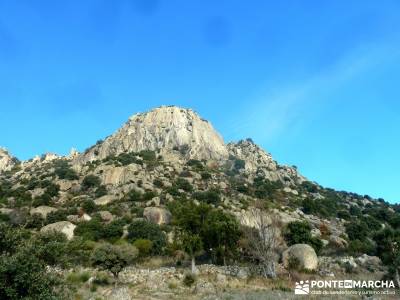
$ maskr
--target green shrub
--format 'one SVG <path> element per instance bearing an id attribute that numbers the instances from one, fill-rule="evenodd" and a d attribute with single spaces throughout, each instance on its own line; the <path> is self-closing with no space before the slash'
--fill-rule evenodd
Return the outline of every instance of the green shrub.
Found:
<path id="1" fill-rule="evenodd" d="M 165 187 L 164 186 L 163 182 L 159 179 L 154 179 L 153 183 L 154 185 L 155 186 L 159 188 Z"/>
<path id="2" fill-rule="evenodd" d="M 284 237 L 286 241 L 289 246 L 296 244 L 300 244 L 304 243 L 309 245 L 313 247 L 317 254 L 318 254 L 323 246 L 322 241 L 316 237 L 312 237 L 311 232 L 311 227 L 308 222 L 294 221 L 295 222 L 290 222 L 287 226 L 285 230 Z"/>
<path id="3" fill-rule="evenodd" d="M 72 272 L 67 275 L 67 281 L 72 284 L 77 284 L 84 283 L 88 281 L 90 277 L 90 273 L 85 271 L 83 272 Z"/>
<path id="4" fill-rule="evenodd" d="M 245 168 L 245 161 L 240 159 L 235 159 L 234 162 L 234 169 L 237 170 L 237 171 Z"/>
<path id="5" fill-rule="evenodd" d="M 65 257 L 67 254 L 66 247 L 67 241 L 66 237 L 63 233 L 55 232 L 47 232 L 45 233 L 40 233 L 35 236 L 32 241 L 33 245 L 33 254 L 48 265 L 55 266 L 64 266 L 66 258 Z"/>
<path id="6" fill-rule="evenodd" d="M 32 204 L 33 207 L 43 206 L 47 206 L 51 204 L 52 200 L 52 198 L 49 194 L 45 193 L 41 195 L 34 198 Z"/>
<path id="7" fill-rule="evenodd" d="M 309 181 L 304 181 L 303 183 L 302 181 L 301 187 L 306 191 L 310 193 L 317 193 L 318 191 L 317 185 Z"/>
<path id="8" fill-rule="evenodd" d="M 354 221 L 352 221 L 346 224 L 345 227 L 346 228 L 346 232 L 350 240 L 362 240 L 366 238 L 369 234 L 370 230 L 367 224 L 358 220 Z"/>
<path id="9" fill-rule="evenodd" d="M 8 226 L 0 224 L 0 299 L 57 299 L 65 299 L 64 286 L 62 280 L 46 270 L 46 266 L 48 258 L 39 257 L 44 244 L 38 249 L 34 246 L 38 245 L 32 241 L 27 231 L 20 229 L 15 229 Z"/>
<path id="10" fill-rule="evenodd" d="M 254 195 L 259 198 L 261 199 L 265 199 L 273 196 L 275 192 L 279 189 L 283 187 L 282 183 L 280 181 L 274 182 L 267 179 L 260 177 L 256 177 L 258 178 L 255 178 L 253 183 Z"/>
<path id="11" fill-rule="evenodd" d="M 343 219 L 347 220 L 351 219 L 351 215 L 348 211 L 344 210 L 339 210 L 337 213 L 337 217 Z"/>
<path id="12" fill-rule="evenodd" d="M 53 197 L 58 196 L 60 188 L 60 186 L 56 184 L 51 183 L 51 184 L 48 185 L 46 189 L 45 194 L 47 194 L 51 197 Z"/>
<path id="13" fill-rule="evenodd" d="M 146 239 L 150 240 L 153 244 L 152 251 L 153 254 L 160 254 L 163 248 L 166 244 L 166 238 L 165 234 L 158 225 L 145 221 L 134 221 L 128 228 L 128 239 L 133 242 L 139 239 Z"/>
<path id="14" fill-rule="evenodd" d="M 143 195 L 142 199 L 143 201 L 147 201 L 152 199 L 158 195 L 153 191 L 146 191 Z"/>
<path id="15" fill-rule="evenodd" d="M 141 192 L 134 189 L 133 189 L 125 195 L 124 200 L 127 201 L 138 202 L 143 201 L 143 194 Z"/>
<path id="16" fill-rule="evenodd" d="M 187 192 L 189 192 L 193 191 L 193 187 L 190 183 L 190 182 L 183 178 L 178 178 L 175 182 L 175 186 L 179 189 L 181 189 Z"/>
<path id="17" fill-rule="evenodd" d="M 190 287 L 196 282 L 197 278 L 195 274 L 190 273 L 186 273 L 184 276 L 183 280 L 183 284 L 188 287 Z"/>
<path id="18" fill-rule="evenodd" d="M 86 190 L 91 188 L 95 188 L 100 186 L 101 182 L 101 180 L 98 176 L 92 175 L 89 175 L 85 176 L 82 182 L 82 188 Z"/>
<path id="19" fill-rule="evenodd" d="M 26 228 L 35 229 L 39 229 L 44 226 L 44 220 L 42 216 L 41 215 L 36 213 L 37 214 L 35 214 L 28 216 L 26 223 Z M 7 214 L 8 219 L 9 221 L 9 218 Z"/>
<path id="20" fill-rule="evenodd" d="M 367 239 L 361 240 L 356 239 L 349 242 L 347 249 L 348 253 L 353 256 L 359 256 L 363 254 L 373 255 L 375 247 L 371 241 Z"/>
<path id="21" fill-rule="evenodd" d="M 211 179 L 212 176 L 211 175 L 209 172 L 203 172 L 201 173 L 201 177 L 203 180 L 207 180 Z"/>
<path id="22" fill-rule="evenodd" d="M 71 265 L 79 265 L 88 267 L 90 264 L 89 259 L 92 252 L 95 247 L 96 243 L 92 241 L 83 239 L 83 238 L 79 236 L 75 236 L 72 240 L 67 243 L 67 248 L 66 252 L 68 253 L 67 259 L 67 263 Z"/>
<path id="23" fill-rule="evenodd" d="M 107 189 L 104 185 L 100 185 L 96 190 L 95 193 L 95 197 L 97 198 L 101 197 L 105 195 L 107 195 Z"/>
<path id="24" fill-rule="evenodd" d="M 92 218 L 90 221 L 80 222 L 77 226 L 74 231 L 75 235 L 80 236 L 85 240 L 88 240 L 97 241 L 102 238 L 103 229 L 103 225 L 98 218 Z"/>
<path id="25" fill-rule="evenodd" d="M 45 222 L 46 224 L 50 224 L 61 221 L 65 221 L 67 217 L 68 213 L 68 211 L 59 209 L 61 210 L 54 211 L 47 214 Z"/>
<path id="26" fill-rule="evenodd" d="M 87 199 L 83 201 L 82 205 L 83 211 L 89 214 L 94 212 L 95 210 L 96 212 L 97 207 L 95 203 L 92 199 Z"/>
<path id="27" fill-rule="evenodd" d="M 117 278 L 120 272 L 127 266 L 133 263 L 138 255 L 138 251 L 135 247 L 128 244 L 120 245 L 113 245 L 105 243 L 100 245 L 95 248 L 91 257 L 91 261 L 93 266 L 101 269 L 110 271 L 113 275 Z"/>
<path id="28" fill-rule="evenodd" d="M 54 162 L 55 170 L 54 174 L 55 173 L 60 179 L 72 180 L 76 180 L 80 178 L 79 177 L 76 172 L 76 171 L 72 169 L 69 165 L 67 161 L 62 160 L 58 160 Z"/>
<path id="29" fill-rule="evenodd" d="M 150 254 L 152 249 L 153 243 L 153 242 L 147 239 L 136 239 L 133 244 L 139 251 L 140 256 L 146 256 Z"/>
<path id="30" fill-rule="evenodd" d="M 211 189 L 211 190 L 203 192 L 195 192 L 193 195 L 194 198 L 200 201 L 204 202 L 208 204 L 212 204 L 217 205 L 219 204 L 221 200 L 220 191 L 216 189 Z"/>
<path id="31" fill-rule="evenodd" d="M 97 285 L 101 285 L 105 286 L 110 284 L 111 281 L 110 278 L 107 273 L 103 272 L 98 272 L 95 277 L 93 283 Z"/>
<path id="32" fill-rule="evenodd" d="M 122 237 L 123 232 L 123 228 L 126 223 L 124 220 L 120 219 L 112 221 L 108 224 L 104 225 L 104 226 L 101 233 L 101 238 L 108 240 L 112 242 L 116 241 L 117 240 Z"/>
<path id="33" fill-rule="evenodd" d="M 194 170 L 198 171 L 202 171 L 204 168 L 204 166 L 202 162 L 198 160 L 193 159 L 189 159 L 191 160 L 188 160 L 187 165 L 192 167 Z"/>
<path id="34" fill-rule="evenodd" d="M 139 156 L 142 157 L 143 160 L 149 162 L 154 161 L 158 158 L 156 158 L 156 153 L 154 151 L 148 150 L 144 150 L 140 152 L 139 151 Z"/>

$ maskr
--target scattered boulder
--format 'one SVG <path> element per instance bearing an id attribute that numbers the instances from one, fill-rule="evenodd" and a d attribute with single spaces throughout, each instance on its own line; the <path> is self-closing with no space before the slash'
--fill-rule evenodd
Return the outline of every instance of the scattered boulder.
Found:
<path id="1" fill-rule="evenodd" d="M 355 261 L 354 257 L 350 256 L 349 257 L 345 257 L 340 259 L 339 261 L 342 266 L 347 266 L 353 269 L 357 268 L 358 266 L 356 262 Z"/>
<path id="2" fill-rule="evenodd" d="M 101 221 L 107 222 L 111 222 L 114 218 L 114 216 L 108 211 L 101 211 L 97 213 L 99 214 L 101 219 L 103 220 Z"/>
<path id="3" fill-rule="evenodd" d="M 30 211 L 30 215 L 38 214 L 42 216 L 42 218 L 46 218 L 48 214 L 52 212 L 57 211 L 57 209 L 52 207 L 46 206 L 39 206 L 35 208 L 32 208 Z"/>
<path id="4" fill-rule="evenodd" d="M 81 216 L 77 215 L 69 215 L 67 216 L 67 220 L 73 223 L 77 223 L 85 221 L 90 221 L 92 218 L 86 213 Z"/>
<path id="5" fill-rule="evenodd" d="M 56 182 L 60 187 L 60 191 L 66 191 L 70 190 L 75 183 L 73 181 L 62 179 L 63 180 L 59 180 Z"/>
<path id="6" fill-rule="evenodd" d="M 282 256 L 283 263 L 286 268 L 289 267 L 290 258 L 294 258 L 298 260 L 300 268 L 310 270 L 315 270 L 318 265 L 318 258 L 316 254 L 314 249 L 310 246 L 306 244 L 295 244 L 290 247 L 285 251 L 283 253 L 283 258 Z"/>
<path id="7" fill-rule="evenodd" d="M 167 209 L 158 207 L 148 207 L 144 209 L 143 215 L 147 220 L 151 222 L 159 225 L 168 224 L 171 222 L 172 215 Z"/>
<path id="8" fill-rule="evenodd" d="M 0 213 L 3 214 L 9 215 L 10 214 L 14 211 L 13 209 L 5 208 L 0 208 Z"/>
<path id="9" fill-rule="evenodd" d="M 357 263 L 362 266 L 368 268 L 376 269 L 380 267 L 382 264 L 382 262 L 380 258 L 376 256 L 370 256 L 366 254 L 363 254 L 363 255 L 355 259 L 356 263 Z"/>
<path id="10" fill-rule="evenodd" d="M 95 204 L 98 205 L 106 205 L 116 200 L 116 197 L 112 195 L 105 195 L 101 197 L 94 200 Z"/>
<path id="11" fill-rule="evenodd" d="M 61 221 L 59 222 L 53 223 L 45 226 L 41 228 L 40 232 L 52 232 L 52 231 L 56 232 L 60 232 L 65 234 L 68 240 L 70 240 L 73 238 L 74 234 L 74 230 L 76 227 L 77 226 L 68 221 Z"/>

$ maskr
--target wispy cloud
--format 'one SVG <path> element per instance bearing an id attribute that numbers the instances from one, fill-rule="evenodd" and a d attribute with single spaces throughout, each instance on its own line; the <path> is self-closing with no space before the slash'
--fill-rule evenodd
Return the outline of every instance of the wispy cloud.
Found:
<path id="1" fill-rule="evenodd" d="M 389 45 L 377 47 L 372 47 L 372 45 L 365 45 L 356 49 L 353 52 L 337 61 L 335 65 L 324 72 L 311 75 L 311 76 L 297 82 L 287 82 L 271 88 L 270 86 L 261 88 L 245 103 L 251 103 L 251 107 L 245 108 L 243 111 L 241 120 L 232 125 L 230 129 L 230 135 L 237 138 L 250 133 L 260 142 L 270 140 L 281 134 L 288 129 L 301 124 L 310 114 L 318 113 L 318 108 L 323 106 L 326 101 L 331 98 L 323 96 L 333 92 L 356 77 L 370 71 L 376 67 L 390 62 L 399 57 L 399 49 L 393 45 Z"/>

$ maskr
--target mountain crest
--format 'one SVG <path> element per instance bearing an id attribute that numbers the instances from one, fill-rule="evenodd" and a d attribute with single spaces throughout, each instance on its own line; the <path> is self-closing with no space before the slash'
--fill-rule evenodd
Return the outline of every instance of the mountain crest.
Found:
<path id="1" fill-rule="evenodd" d="M 123 127 L 103 141 L 98 143 L 77 157 L 77 161 L 81 163 L 105 158 L 111 155 L 117 155 L 126 152 L 139 152 L 143 150 L 151 150 L 156 151 L 161 155 L 168 158 L 179 157 L 190 159 L 220 160 L 228 157 L 228 151 L 221 136 L 215 131 L 210 122 L 203 119 L 195 112 L 190 109 L 181 108 L 176 106 L 162 106 L 145 113 L 138 113 L 129 118 Z"/>

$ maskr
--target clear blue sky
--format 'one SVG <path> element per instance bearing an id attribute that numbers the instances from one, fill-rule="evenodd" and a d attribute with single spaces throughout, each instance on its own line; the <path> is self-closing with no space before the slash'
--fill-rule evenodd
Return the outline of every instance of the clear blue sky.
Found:
<path id="1" fill-rule="evenodd" d="M 297 165 L 303 174 L 325 186 L 381 197 L 392 202 L 400 202 L 400 1 L 346 1 L 266 1 L 107 0 L 63 1 L 45 0 L 0 0 L 0 143 L 22 160 L 47 151 L 66 154 L 72 146 L 82 150 L 115 131 L 133 113 L 164 104 L 173 104 L 193 108 L 212 122 L 227 141 L 250 137 L 272 154 L 281 163 Z"/>

